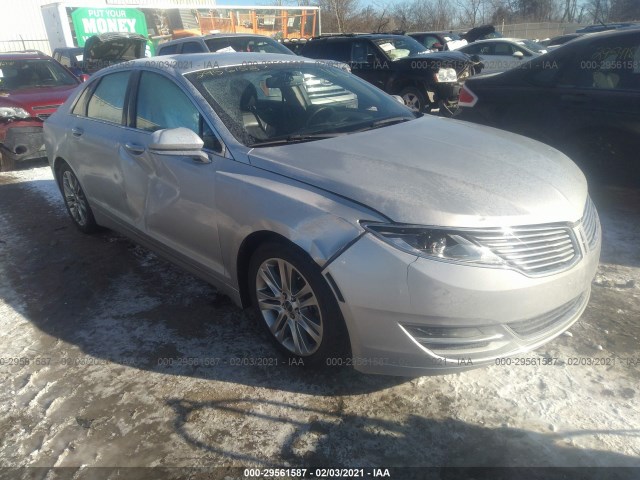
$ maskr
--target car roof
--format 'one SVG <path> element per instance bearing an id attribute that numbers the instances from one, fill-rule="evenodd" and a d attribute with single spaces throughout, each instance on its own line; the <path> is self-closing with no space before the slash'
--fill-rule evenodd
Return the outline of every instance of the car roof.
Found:
<path id="1" fill-rule="evenodd" d="M 265 35 L 246 33 L 218 33 L 214 34 L 209 34 L 201 36 L 190 36 L 177 39 L 166 42 L 159 45 L 159 48 L 170 45 L 192 41 L 203 40 L 207 40 L 217 38 L 272 38 Z"/>
<path id="2" fill-rule="evenodd" d="M 407 36 L 402 34 L 396 33 L 351 33 L 347 34 L 325 35 L 319 37 L 315 37 L 310 40 L 316 41 L 321 40 L 327 41 L 329 40 L 348 39 L 359 38 L 374 39 L 383 38 L 398 37 Z"/>
<path id="3" fill-rule="evenodd" d="M 221 68 L 246 65 L 257 65 L 303 63 L 318 64 L 319 60 L 296 56 L 292 59 L 292 55 L 285 54 L 249 52 L 221 53 L 208 52 L 204 53 L 176 54 L 137 59 L 105 68 L 93 75 L 100 76 L 104 73 L 131 67 L 145 67 L 156 68 L 182 75 L 197 71 L 206 70 L 213 68 Z"/>
<path id="4" fill-rule="evenodd" d="M 448 35 L 450 34 L 459 35 L 458 33 L 451 31 L 419 31 L 415 32 L 410 32 L 406 34 L 410 36 L 413 35 L 433 34 L 438 35 Z"/>
<path id="5" fill-rule="evenodd" d="M 508 37 L 497 37 L 495 38 L 477 40 L 471 43 L 477 43 L 475 44 L 490 42 L 498 42 L 502 41 L 514 43 L 521 42 L 529 39 L 516 38 Z"/>
<path id="6" fill-rule="evenodd" d="M 0 53 L 0 59 L 5 60 L 11 60 L 34 59 L 49 59 L 53 60 L 53 58 L 47 55 L 42 52 L 36 51 L 25 51 L 23 52 L 4 52 Z"/>

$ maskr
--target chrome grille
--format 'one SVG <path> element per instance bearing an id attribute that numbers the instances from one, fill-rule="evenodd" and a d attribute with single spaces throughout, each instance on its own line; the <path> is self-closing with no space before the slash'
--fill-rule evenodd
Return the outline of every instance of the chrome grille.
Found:
<path id="1" fill-rule="evenodd" d="M 551 311 L 537 317 L 517 322 L 506 324 L 512 331 L 520 337 L 526 339 L 541 335 L 554 328 L 568 318 L 573 318 L 572 313 L 576 310 L 584 303 L 586 294 L 584 294 Z"/>
<path id="2" fill-rule="evenodd" d="M 594 249 L 598 241 L 599 225 L 599 220 L 596 208 L 591 199 L 588 197 L 582 221 L 582 227 L 585 238 L 590 250 Z"/>
<path id="3" fill-rule="evenodd" d="M 532 227 L 514 227 L 502 229 L 490 229 L 470 232 L 470 236 L 481 245 L 489 249 L 504 260 L 511 266 L 529 275 L 544 275 L 568 269 L 578 261 L 580 257 L 575 238 L 571 228 L 564 226 L 547 226 Z"/>

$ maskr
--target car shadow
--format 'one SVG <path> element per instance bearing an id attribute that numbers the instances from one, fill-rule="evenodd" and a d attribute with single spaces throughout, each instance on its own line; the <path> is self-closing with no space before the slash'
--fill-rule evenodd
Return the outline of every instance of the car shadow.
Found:
<path id="1" fill-rule="evenodd" d="M 427 478 L 424 471 L 406 467 L 458 467 L 445 475 L 432 478 L 502 478 L 500 469 L 504 467 L 529 467 L 519 474 L 508 469 L 506 478 L 548 479 L 553 478 L 603 478 L 601 471 L 591 472 L 583 467 L 637 467 L 633 470 L 613 469 L 607 472 L 607 478 L 632 478 L 640 464 L 640 459 L 622 454 L 576 447 L 574 443 L 579 437 L 605 435 L 625 436 L 635 442 L 640 436 L 640 429 L 616 430 L 583 430 L 543 433 L 508 427 L 488 428 L 449 418 L 427 418 L 414 414 L 399 418 L 388 415 L 374 417 L 341 410 L 339 404 L 332 409 L 322 406 L 311 407 L 283 401 L 272 401 L 253 398 L 231 398 L 216 400 L 192 401 L 176 398 L 166 401 L 175 413 L 174 429 L 183 439 L 201 452 L 200 459 L 205 461 L 214 460 L 216 464 L 240 464 L 267 467 L 282 467 L 283 461 L 290 466 L 337 467 L 403 467 L 402 475 L 392 478 Z M 273 443 L 261 449 L 256 445 L 254 432 L 271 431 Z M 548 469 L 530 467 L 574 467 L 555 471 Z M 215 421 L 216 417 L 225 418 L 225 422 Z"/>
<path id="2" fill-rule="evenodd" d="M 306 369 L 279 354 L 266 333 L 226 297 L 217 294 L 215 288 L 161 259 L 151 252 L 113 232 L 105 230 L 95 235 L 83 235 L 71 224 L 53 179 L 8 184 L 9 178 L 0 176 L 0 197 L 4 206 L 0 220 L 0 273 L 14 293 L 2 299 L 44 333 L 75 346 L 85 355 L 144 370 L 165 374 L 223 381 L 287 391 L 326 396 L 368 393 L 406 382 L 408 378 L 363 375 L 344 365 L 315 370 Z M 53 358 L 58 362 L 73 363 L 74 358 Z"/>

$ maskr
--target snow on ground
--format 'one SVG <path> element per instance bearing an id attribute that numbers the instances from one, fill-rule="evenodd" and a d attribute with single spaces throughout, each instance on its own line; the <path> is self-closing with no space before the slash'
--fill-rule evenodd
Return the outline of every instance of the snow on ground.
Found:
<path id="1" fill-rule="evenodd" d="M 594 282 L 591 302 L 581 320 L 565 336 L 520 357 L 535 365 L 497 365 L 452 375 L 403 379 L 362 375 L 349 370 L 304 371 L 275 356 L 270 344 L 240 310 L 216 296 L 215 290 L 118 235 L 109 232 L 90 238 L 72 229 L 48 166 L 0 175 L 0 196 L 23 195 L 29 205 L 0 213 L 0 348 L 3 358 L 29 358 L 30 365 L 0 365 L 0 465 L 9 466 L 202 466 L 289 466 L 640 466 L 640 411 L 637 407 L 640 364 L 638 345 L 640 309 L 639 192 L 616 189 L 600 191 L 597 200 L 604 231 L 603 261 Z M 269 358 L 279 366 L 233 366 L 232 359 Z M 49 365 L 35 365 L 38 358 L 51 358 Z M 182 363 L 167 364 L 167 358 L 180 359 Z"/>

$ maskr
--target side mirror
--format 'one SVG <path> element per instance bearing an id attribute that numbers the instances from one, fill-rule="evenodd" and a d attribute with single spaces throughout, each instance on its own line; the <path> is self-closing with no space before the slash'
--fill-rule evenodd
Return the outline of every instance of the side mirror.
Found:
<path id="1" fill-rule="evenodd" d="M 368 54 L 367 55 L 366 60 L 368 64 L 372 64 L 376 63 L 376 59 L 375 54 L 371 53 L 370 53 Z"/>
<path id="2" fill-rule="evenodd" d="M 517 51 L 512 54 L 513 58 L 514 57 L 521 60 L 524 56 L 524 55 L 521 51 Z"/>
<path id="3" fill-rule="evenodd" d="M 159 130 L 153 132 L 149 146 L 149 151 L 154 154 L 176 156 L 187 156 L 192 158 L 199 163 L 211 163 L 211 161 L 206 153 L 202 151 L 204 144 L 203 140 L 193 131 L 183 127 Z"/>

